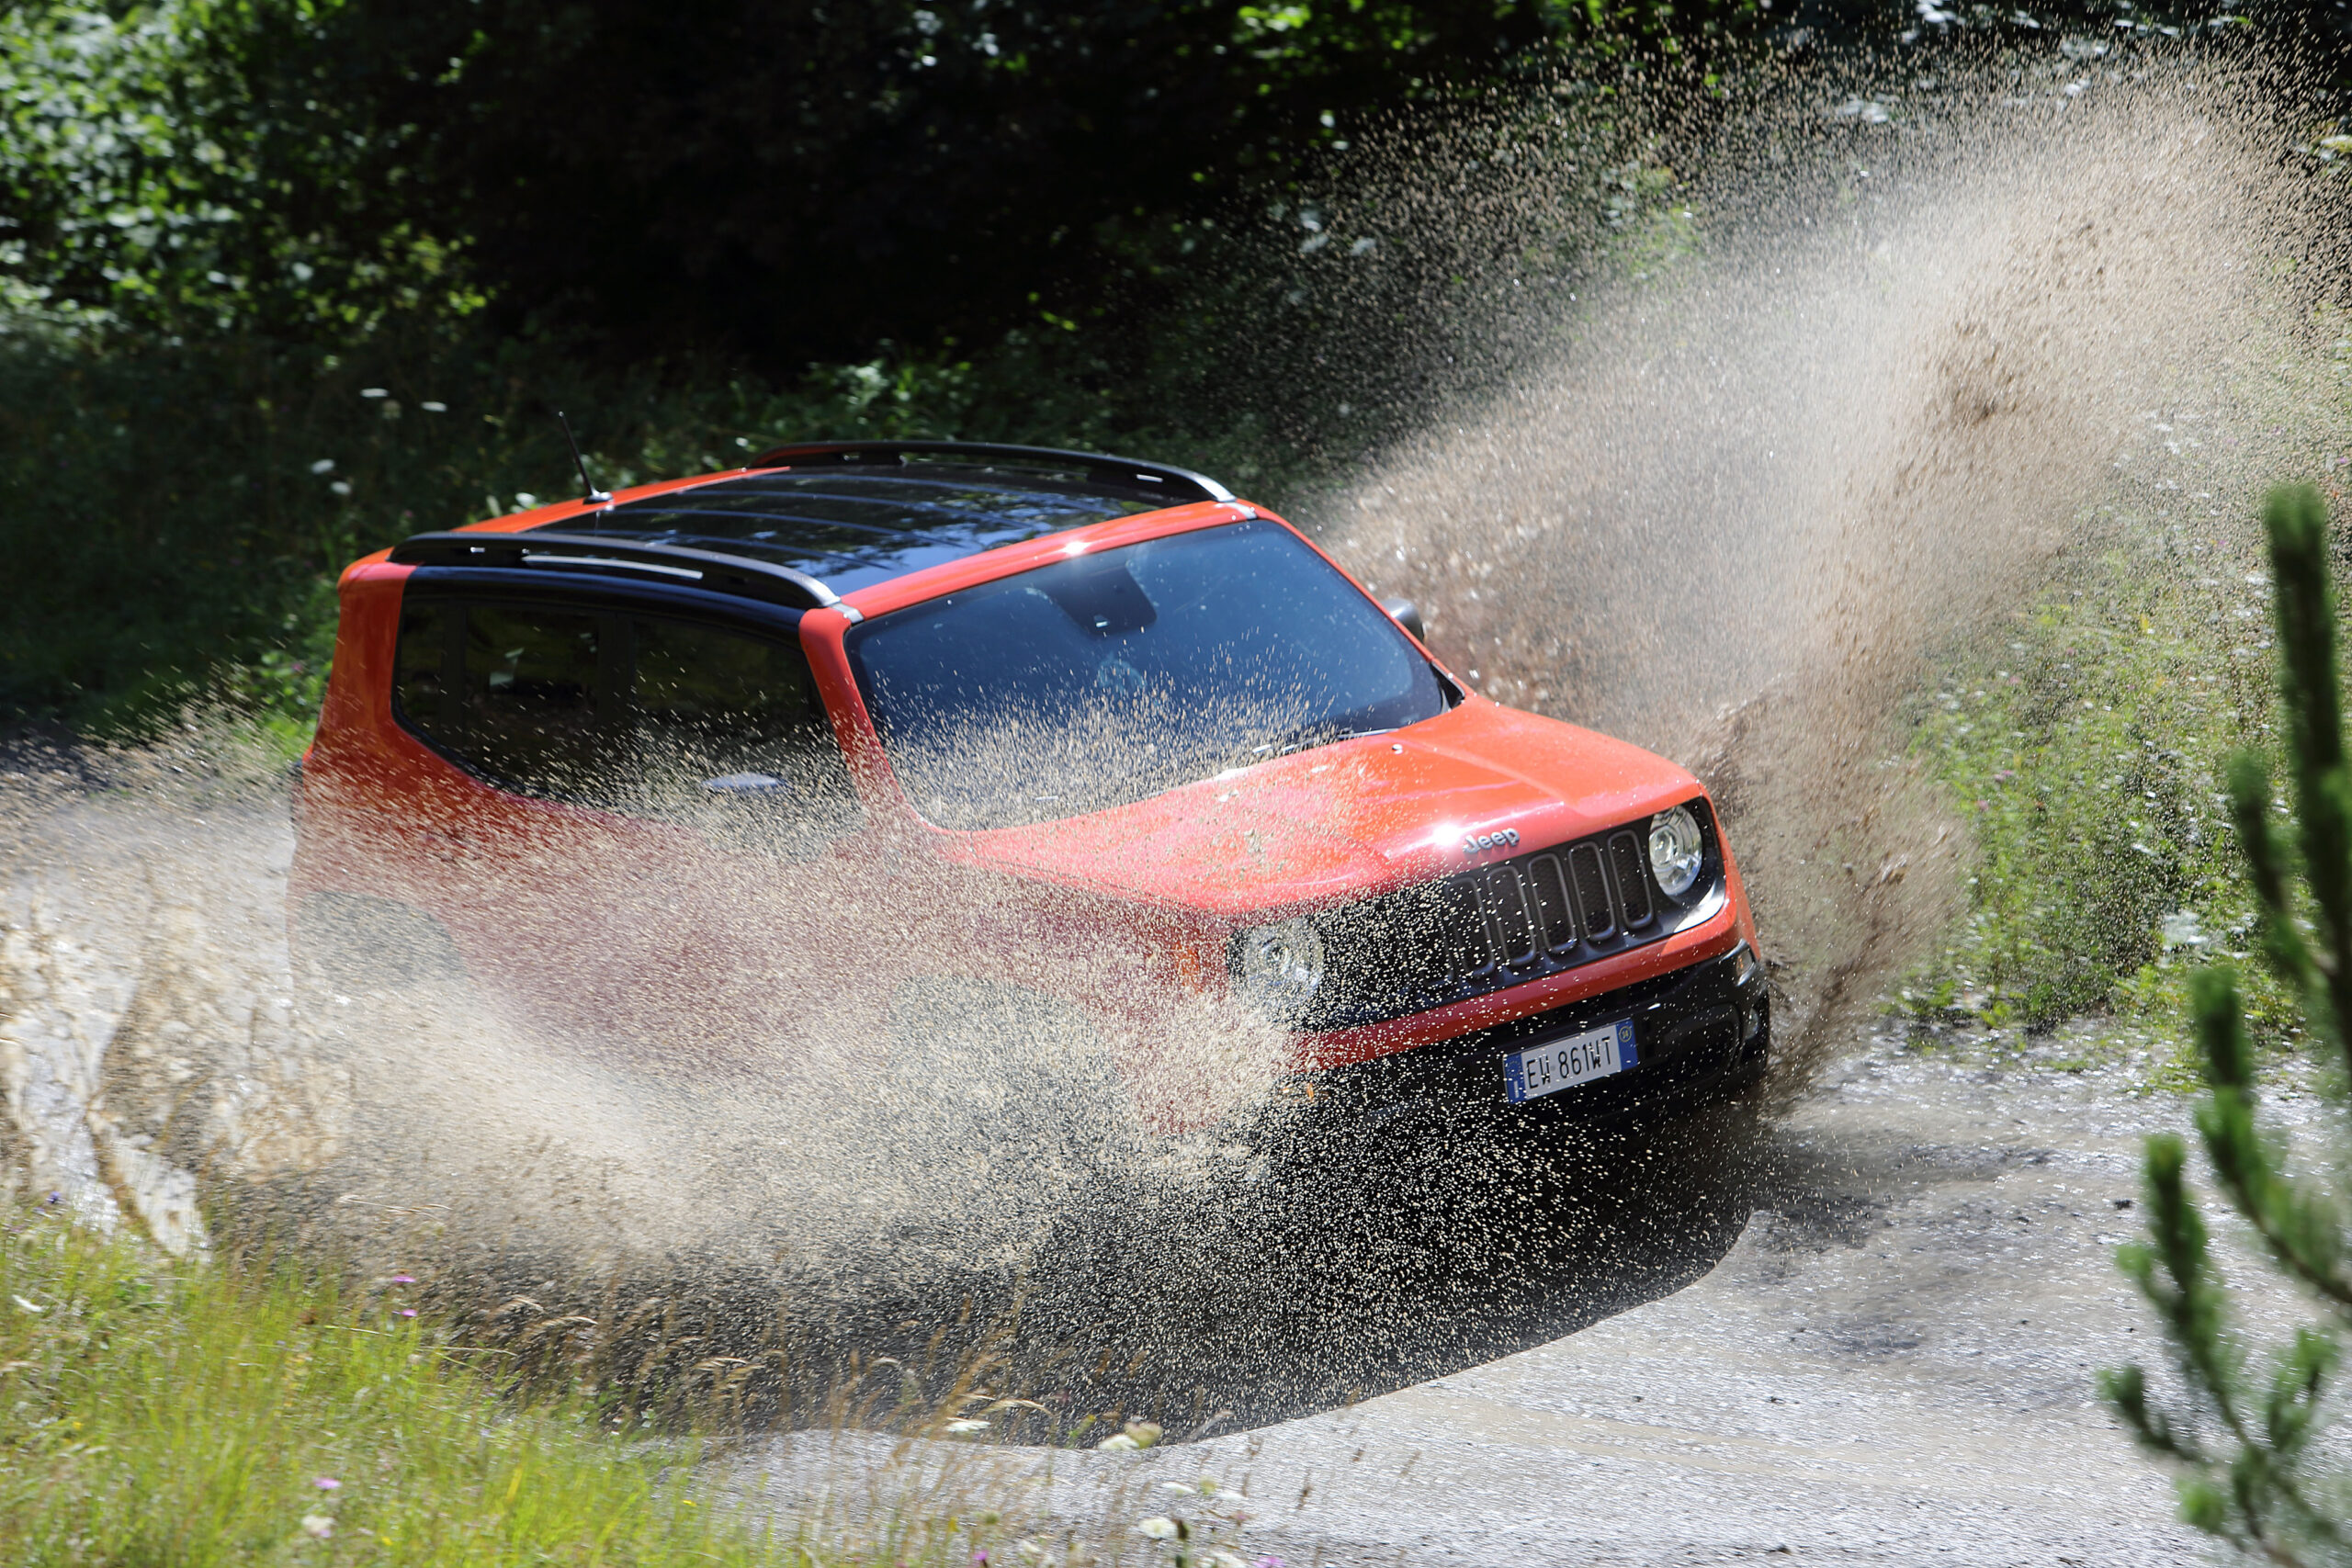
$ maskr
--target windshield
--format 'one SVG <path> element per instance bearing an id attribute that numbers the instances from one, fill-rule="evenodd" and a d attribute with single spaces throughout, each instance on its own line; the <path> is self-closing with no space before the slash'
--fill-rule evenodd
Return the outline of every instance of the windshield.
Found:
<path id="1" fill-rule="evenodd" d="M 1408 725 L 1445 710 L 1449 695 L 1428 661 L 1386 615 L 1311 548 L 1278 524 L 1251 522 L 1204 529 L 1072 558 L 883 615 L 852 629 L 846 646 L 864 694 L 902 784 L 925 818 L 943 828 L 975 829 L 1018 825 L 1102 809 L 1285 751 Z"/>

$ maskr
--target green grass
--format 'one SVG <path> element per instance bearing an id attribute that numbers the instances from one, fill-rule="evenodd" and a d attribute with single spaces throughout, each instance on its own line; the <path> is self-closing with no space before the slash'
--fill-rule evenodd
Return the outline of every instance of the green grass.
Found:
<path id="1" fill-rule="evenodd" d="M 2085 1014 L 2168 1022 L 2178 1016 L 2189 971 L 2214 957 L 2247 954 L 2255 909 L 2240 871 L 2222 795 L 2225 758 L 2241 746 L 2269 744 L 2274 667 L 2269 649 L 2267 580 L 2223 547 L 2140 539 L 2077 563 L 2012 618 L 2004 636 L 1950 656 L 1917 705 L 1913 744 L 1973 829 L 1977 853 L 1964 912 L 1936 955 L 1908 977 L 1896 1001 L 1917 1017 L 2044 1031 L 2063 1019 Z M 2267 979 L 2249 987 L 2250 1020 L 2274 1043 L 2293 1038 L 2296 1012 Z"/>
<path id="2" fill-rule="evenodd" d="M 346 1562 L 461 1563 L 786 1562 L 787 1549 L 693 1492 L 693 1445 L 605 1433 L 594 1405 L 564 1396 L 533 1405 L 503 1400 L 468 1356 L 402 1311 L 403 1287 L 386 1283 L 351 1292 L 292 1268 L 170 1262 L 132 1242 L 97 1237 L 56 1214 L 14 1207 L 0 1232 L 0 1560 L 15 1564 Z"/>
<path id="3" fill-rule="evenodd" d="M 988 1416 L 999 1407 L 965 1375 L 937 1405 L 874 1412 L 847 1398 L 832 1401 L 832 1429 L 896 1432 L 823 1459 L 826 1496 L 810 1510 L 752 1516 L 728 1484 L 742 1438 L 721 1373 L 680 1376 L 658 1420 L 588 1343 L 526 1332 L 486 1347 L 475 1318 L 410 1307 L 423 1288 L 398 1276 L 345 1281 L 312 1256 L 166 1258 L 126 1231 L 109 1239 L 58 1209 L 0 1201 L 0 1561 L 13 1568 L 149 1564 L 789 1564 L 793 1568 L 1058 1568 L 1183 1562 L 1244 1568 L 1229 1542 L 1243 1499 L 1204 1480 L 1185 1498 L 1159 1484 L 1112 1487 L 1102 1517 L 1073 1524 L 1039 1512 L 1046 1499 L 979 1462 L 995 1450 L 993 1431 L 967 1445 L 951 1416 Z M 1187 1519 L 1188 1540 L 1161 1541 L 1136 1529 L 1145 1514 Z M 1130 1422 L 1148 1446 L 1159 1428 Z"/>

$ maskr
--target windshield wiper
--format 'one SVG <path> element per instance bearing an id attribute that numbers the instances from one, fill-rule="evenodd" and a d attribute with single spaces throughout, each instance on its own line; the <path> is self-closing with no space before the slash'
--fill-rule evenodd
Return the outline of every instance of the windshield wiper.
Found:
<path id="1" fill-rule="evenodd" d="M 1252 749 L 1250 755 L 1260 760 L 1267 760 L 1349 739 L 1391 733 L 1397 726 L 1388 726 L 1357 728 L 1317 724 L 1304 727 L 1277 740 Z"/>

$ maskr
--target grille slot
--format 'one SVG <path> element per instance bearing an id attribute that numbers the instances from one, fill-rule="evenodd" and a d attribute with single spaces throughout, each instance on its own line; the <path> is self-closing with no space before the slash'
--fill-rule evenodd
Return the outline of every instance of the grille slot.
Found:
<path id="1" fill-rule="evenodd" d="M 1589 939 L 1600 942 L 1615 934 L 1618 929 L 1599 846 L 1590 842 L 1576 844 L 1569 852 L 1568 864 L 1583 930 Z"/>
<path id="2" fill-rule="evenodd" d="M 1623 925 L 1627 930 L 1636 930 L 1649 923 L 1655 913 L 1650 888 L 1650 874 L 1642 845 L 1634 833 L 1622 831 L 1610 837 L 1609 845 L 1616 901 Z"/>
<path id="3" fill-rule="evenodd" d="M 1528 888 L 1519 868 L 1508 865 L 1490 868 L 1481 878 L 1484 908 L 1498 954 L 1505 965 L 1517 968 L 1532 963 L 1541 948 Z"/>
<path id="4" fill-rule="evenodd" d="M 1408 1015 L 1566 970 L 1654 942 L 1721 908 L 1723 877 L 1713 823 L 1702 799 L 1688 803 L 1700 818 L 1707 859 L 1700 879 L 1684 897 L 1668 899 L 1654 885 L 1641 832 L 1632 825 L 1331 909 L 1314 917 L 1328 955 L 1325 985 L 1301 1023 L 1307 1029 L 1328 1030 Z"/>
<path id="5" fill-rule="evenodd" d="M 1528 875 L 1535 898 L 1546 952 L 1562 953 L 1576 946 L 1577 930 L 1562 866 L 1557 855 L 1541 854 L 1528 863 Z"/>

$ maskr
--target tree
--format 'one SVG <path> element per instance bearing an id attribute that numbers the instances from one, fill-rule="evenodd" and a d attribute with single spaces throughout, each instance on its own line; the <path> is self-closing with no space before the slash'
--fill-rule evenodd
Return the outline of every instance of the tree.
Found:
<path id="1" fill-rule="evenodd" d="M 2352 1326 L 2352 1246 L 2347 1244 L 2352 1141 L 2342 1120 L 2333 1122 L 2336 1160 L 2301 1169 L 2258 1114 L 2257 1069 L 2233 970 L 2217 964 L 2193 976 L 2190 1010 L 2208 1088 L 2195 1122 L 2218 1187 L 2258 1238 L 2268 1261 L 2307 1293 L 2318 1314 L 2287 1346 L 2257 1359 L 2233 1321 L 2229 1293 L 2211 1256 L 2208 1228 L 2187 1182 L 2188 1147 L 2176 1134 L 2150 1138 L 2144 1161 L 2150 1242 L 2123 1248 L 2120 1262 L 2157 1310 L 2187 1394 L 2171 1408 L 2154 1400 L 2138 1364 L 2103 1375 L 2102 1390 L 2145 1448 L 2177 1466 L 2184 1517 L 2198 1527 L 2285 1564 L 2352 1562 L 2352 1488 L 2323 1438 L 2336 1418 L 2332 1397 L 2345 1329 Z M 2275 489 L 2266 502 L 2292 808 L 2291 839 L 2274 826 L 2271 768 L 2264 756 L 2245 751 L 2233 758 L 2227 779 L 2236 834 L 2260 908 L 2260 952 L 2299 1000 L 2309 1042 L 2352 1068 L 2352 769 L 2347 769 L 2325 505 L 2312 487 Z M 2324 1073 L 2341 1113 L 2352 1074 Z"/>
<path id="2" fill-rule="evenodd" d="M 479 284 L 509 328 L 537 321 L 628 356 L 713 348 L 793 371 L 808 357 L 862 358 L 883 338 L 920 344 L 1038 321 L 1039 307 L 1107 299 L 1115 227 L 1207 212 L 1346 135 L 1366 115 L 1478 89 L 1565 35 L 1573 13 L 1549 0 L 1375 0 L 1261 6 L 1229 0 L 173 0 L 132 10 L 40 0 L 0 9 L 0 230 L 7 267 L 46 304 L 108 313 L 143 330 L 181 335 L 228 317 L 279 335 L 334 337 L 334 324 L 303 321 L 306 304 L 429 295 L 459 275 Z"/>

